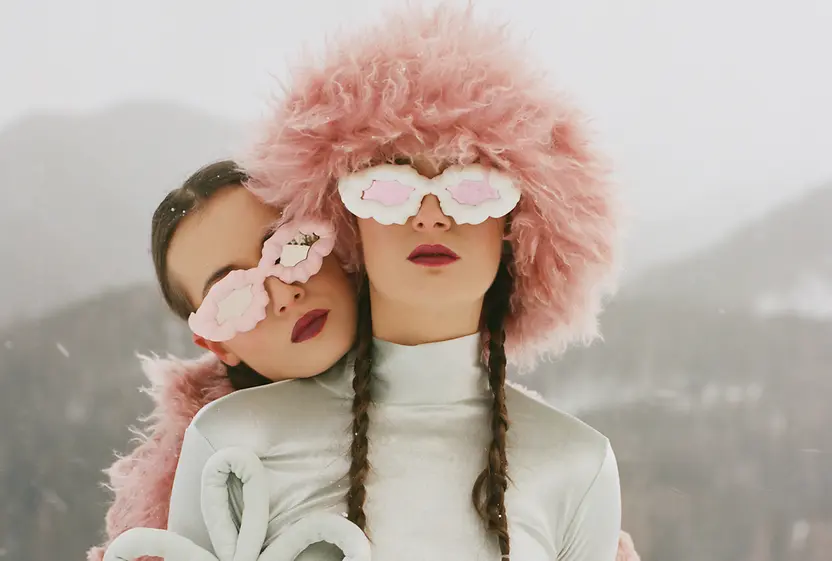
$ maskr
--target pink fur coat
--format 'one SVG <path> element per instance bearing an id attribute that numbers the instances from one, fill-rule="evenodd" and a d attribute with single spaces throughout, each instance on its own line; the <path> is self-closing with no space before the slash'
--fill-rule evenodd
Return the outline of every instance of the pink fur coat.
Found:
<path id="1" fill-rule="evenodd" d="M 166 528 L 171 490 L 185 430 L 195 415 L 203 406 L 233 391 L 227 378 L 224 366 L 210 353 L 198 359 L 192 360 L 142 358 L 143 369 L 152 384 L 148 392 L 154 402 L 155 407 L 151 415 L 144 420 L 148 426 L 139 434 L 139 442 L 135 449 L 127 455 L 120 458 L 105 472 L 109 478 L 109 488 L 114 492 L 114 498 L 106 516 L 106 541 L 103 545 L 89 549 L 87 561 L 102 561 L 104 552 L 111 541 L 126 530 L 136 527 Z M 640 561 L 630 536 L 622 531 L 616 561 Z"/>

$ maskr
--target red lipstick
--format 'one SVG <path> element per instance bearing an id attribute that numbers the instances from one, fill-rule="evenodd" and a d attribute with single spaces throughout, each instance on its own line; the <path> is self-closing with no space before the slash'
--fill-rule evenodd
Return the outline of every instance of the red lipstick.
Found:
<path id="1" fill-rule="evenodd" d="M 330 310 L 322 309 L 316 309 L 308 312 L 298 319 L 293 328 L 290 340 L 294 343 L 300 343 L 311 339 L 317 336 L 323 329 L 326 323 Z"/>
<path id="2" fill-rule="evenodd" d="M 430 267 L 441 267 L 452 263 L 460 259 L 458 255 L 448 248 L 442 245 L 420 245 L 413 250 L 407 258 L 410 262 L 420 265 Z"/>

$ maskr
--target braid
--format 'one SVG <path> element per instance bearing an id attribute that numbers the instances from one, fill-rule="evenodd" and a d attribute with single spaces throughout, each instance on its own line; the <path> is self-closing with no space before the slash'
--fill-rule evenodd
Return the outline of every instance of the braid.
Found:
<path id="1" fill-rule="evenodd" d="M 504 259 L 500 264 L 495 280 L 486 295 L 485 326 L 488 331 L 488 361 L 489 381 L 493 396 L 491 415 L 492 440 L 489 446 L 487 466 L 479 476 L 474 485 L 472 496 L 477 511 L 486 524 L 488 530 L 498 538 L 503 561 L 509 561 L 510 545 L 505 503 L 505 496 L 508 485 L 506 445 L 506 435 L 509 425 L 505 393 L 506 365 L 504 321 L 509 311 L 509 303 L 513 285 L 513 280 Z"/>
<path id="2" fill-rule="evenodd" d="M 372 397 L 371 388 L 373 353 L 372 324 L 369 295 L 369 282 L 365 275 L 359 292 L 358 303 L 358 323 L 353 385 L 354 395 L 352 408 L 353 416 L 352 430 L 353 438 L 350 451 L 351 455 L 351 463 L 349 473 L 350 486 L 347 495 L 348 518 L 362 530 L 366 530 L 366 516 L 364 510 L 366 495 L 365 483 L 370 468 L 368 458 L 368 447 L 369 409 Z"/>

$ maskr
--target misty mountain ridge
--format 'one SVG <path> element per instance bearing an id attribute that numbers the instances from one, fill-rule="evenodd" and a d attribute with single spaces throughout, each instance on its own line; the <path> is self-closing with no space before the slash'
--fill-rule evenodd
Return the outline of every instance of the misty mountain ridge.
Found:
<path id="1" fill-rule="evenodd" d="M 152 265 L 149 255 L 149 235 L 151 214 L 167 192 L 180 184 L 194 169 L 216 159 L 228 157 L 242 130 L 228 121 L 173 104 L 155 103 L 136 103 L 116 106 L 100 112 L 74 116 L 39 115 L 16 121 L 0 132 L 0 184 L 6 192 L 0 214 L 4 240 L 0 254 L 6 273 L 0 280 L 0 326 L 15 317 L 43 314 L 57 306 L 96 294 L 105 288 L 152 279 Z"/>
<path id="2" fill-rule="evenodd" d="M 648 298 L 679 302 L 696 302 L 722 310 L 752 310 L 761 315 L 775 315 L 795 312 L 810 317 L 832 317 L 832 224 L 829 219 L 832 214 L 832 183 L 808 192 L 762 217 L 738 228 L 721 242 L 702 249 L 688 257 L 671 261 L 648 270 L 627 284 L 622 291 L 621 298 Z"/>
<path id="3" fill-rule="evenodd" d="M 556 360 L 542 364 L 530 377 L 533 384 L 552 402 L 573 413 L 583 415 L 614 408 L 647 403 L 686 411 L 721 406 L 733 407 L 753 403 L 772 391 L 782 391 L 781 385 L 797 381 L 789 363 L 809 351 L 808 360 L 823 364 L 832 361 L 832 347 L 824 343 L 832 339 L 832 322 L 789 313 L 762 318 L 752 310 L 720 310 L 692 305 L 681 305 L 661 300 L 633 299 L 613 302 L 601 316 L 603 339 L 585 348 L 575 348 Z M 814 382 L 808 378 L 799 381 L 807 387 Z M 623 379 L 621 371 L 629 375 Z"/>

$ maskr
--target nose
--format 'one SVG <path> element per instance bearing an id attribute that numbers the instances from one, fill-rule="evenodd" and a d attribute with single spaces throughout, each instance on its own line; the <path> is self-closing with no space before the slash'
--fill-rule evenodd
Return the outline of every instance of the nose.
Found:
<path id="1" fill-rule="evenodd" d="M 429 232 L 448 231 L 451 225 L 451 219 L 442 212 L 438 198 L 434 195 L 427 195 L 422 201 L 419 212 L 414 216 L 411 223 L 414 230 L 418 232 Z"/>
<path id="2" fill-rule="evenodd" d="M 275 315 L 279 316 L 284 314 L 294 306 L 305 298 L 305 290 L 300 284 L 285 284 L 275 277 L 271 277 L 266 280 L 266 289 L 268 293 L 270 304 Z"/>

